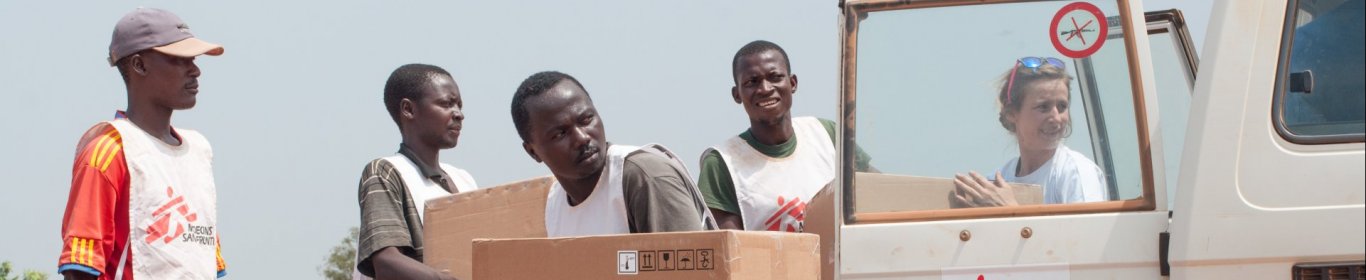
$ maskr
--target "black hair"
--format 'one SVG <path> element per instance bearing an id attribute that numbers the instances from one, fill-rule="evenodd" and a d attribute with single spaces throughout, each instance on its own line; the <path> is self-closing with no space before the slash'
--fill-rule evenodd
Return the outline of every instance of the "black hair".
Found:
<path id="1" fill-rule="evenodd" d="M 136 55 L 145 56 L 145 52 L 150 50 L 155 51 L 151 49 L 144 49 L 125 56 L 115 61 L 114 65 L 119 73 L 126 86 L 130 82 L 131 78 L 131 57 Z"/>
<path id="2" fill-rule="evenodd" d="M 125 85 L 130 82 L 129 65 L 127 65 L 129 60 L 128 57 L 125 57 L 120 59 L 115 62 L 115 66 L 121 77 Z"/>
<path id="3" fill-rule="evenodd" d="M 528 99 L 542 94 L 562 81 L 567 80 L 571 81 L 585 91 L 585 95 L 589 95 L 587 91 L 579 81 L 572 76 L 567 74 L 555 71 L 544 71 L 532 75 L 524 80 L 517 89 L 514 95 L 511 105 L 511 113 L 514 124 L 519 135 L 524 142 L 529 141 L 528 123 L 530 118 L 526 105 Z"/>
<path id="4" fill-rule="evenodd" d="M 400 101 L 405 98 L 417 102 L 422 95 L 422 91 L 426 89 L 430 86 L 432 80 L 438 77 L 452 77 L 447 71 L 437 66 L 422 64 L 408 64 L 399 67 L 392 72 L 384 86 L 383 99 L 386 109 L 397 125 L 399 122 Z"/>
<path id="5" fill-rule="evenodd" d="M 732 78 L 738 73 L 739 60 L 743 57 L 773 50 L 779 52 L 782 56 L 783 61 L 786 68 L 787 72 L 791 73 L 791 65 L 787 54 L 781 47 L 774 43 L 763 40 L 755 40 L 745 45 L 737 51 L 733 58 L 732 65 Z"/>

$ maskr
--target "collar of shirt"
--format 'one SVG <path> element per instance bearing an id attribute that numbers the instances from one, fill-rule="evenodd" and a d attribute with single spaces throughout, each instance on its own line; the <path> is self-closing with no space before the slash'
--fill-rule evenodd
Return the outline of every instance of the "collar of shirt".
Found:
<path id="1" fill-rule="evenodd" d="M 415 153 L 408 145 L 400 143 L 399 153 L 401 154 L 417 165 L 418 170 L 421 175 L 422 176 L 447 187 L 449 191 L 453 190 L 451 185 L 452 183 L 445 171 L 438 168 L 432 168 L 415 155 Z"/>
<path id="2" fill-rule="evenodd" d="M 116 110 L 116 111 L 114 115 L 114 119 L 118 120 L 119 119 L 127 119 L 127 114 L 125 111 L 121 110 Z M 178 140 L 182 139 L 178 132 L 175 131 L 174 127 L 172 127 L 171 134 Z"/>
<path id="3" fill-rule="evenodd" d="M 748 129 L 739 135 L 739 137 L 746 141 L 752 148 L 769 157 L 776 158 L 785 158 L 793 154 L 797 146 L 797 138 L 795 134 L 786 142 L 775 145 L 767 145 L 758 141 L 757 137 L 754 137 L 751 129 Z"/>

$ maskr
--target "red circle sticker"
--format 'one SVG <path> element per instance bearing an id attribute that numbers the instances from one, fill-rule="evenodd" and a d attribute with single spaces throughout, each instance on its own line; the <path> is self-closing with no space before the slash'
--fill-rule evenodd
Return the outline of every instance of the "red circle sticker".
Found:
<path id="1" fill-rule="evenodd" d="M 1076 58 L 1082 58 L 1090 56 L 1100 49 L 1109 33 L 1106 18 L 1096 5 L 1084 2 L 1075 2 L 1064 6 L 1054 15 L 1050 25 L 1050 39 L 1056 50 L 1067 57 Z"/>

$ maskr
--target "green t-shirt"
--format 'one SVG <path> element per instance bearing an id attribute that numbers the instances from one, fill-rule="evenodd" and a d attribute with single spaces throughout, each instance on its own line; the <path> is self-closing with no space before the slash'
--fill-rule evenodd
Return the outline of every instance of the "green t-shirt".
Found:
<path id="1" fill-rule="evenodd" d="M 734 184 L 727 165 L 716 150 L 707 150 L 703 156 L 699 178 L 697 184 L 704 196 L 709 207 L 739 215 L 740 210 Z M 785 143 L 774 145 L 766 145 L 759 142 L 753 136 L 749 129 L 738 136 L 746 141 L 752 148 L 767 156 L 775 158 L 783 158 L 791 155 L 797 147 L 797 138 L 793 137 Z M 870 156 L 856 146 L 855 151 L 856 171 L 868 171 L 871 160 Z M 832 143 L 836 143 L 836 122 L 824 119 L 819 119 L 829 136 Z"/>

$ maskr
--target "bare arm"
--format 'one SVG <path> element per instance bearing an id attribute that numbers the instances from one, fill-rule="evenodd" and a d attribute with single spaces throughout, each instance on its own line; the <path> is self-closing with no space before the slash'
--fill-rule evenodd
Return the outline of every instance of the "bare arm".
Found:
<path id="1" fill-rule="evenodd" d="M 725 230 L 744 230 L 743 223 L 743 219 L 739 215 L 722 210 L 713 208 L 709 208 L 720 229 Z"/>
<path id="2" fill-rule="evenodd" d="M 64 271 L 63 274 L 65 280 L 84 280 L 88 279 L 91 280 L 95 280 L 96 278 L 95 276 L 88 274 L 76 271 Z"/>
<path id="3" fill-rule="evenodd" d="M 454 280 L 455 278 L 443 271 L 438 271 L 405 255 L 397 247 L 387 247 L 377 252 L 371 257 L 374 268 L 375 274 L 377 280 L 386 279 L 431 279 Z"/>
<path id="4" fill-rule="evenodd" d="M 735 214 L 740 211 L 736 192 L 726 164 L 720 154 L 714 150 L 707 150 L 704 154 L 701 164 L 700 176 L 697 182 L 698 188 L 703 194 L 710 212 L 718 225 L 718 229 L 743 230 L 744 225 L 742 216 Z"/>

